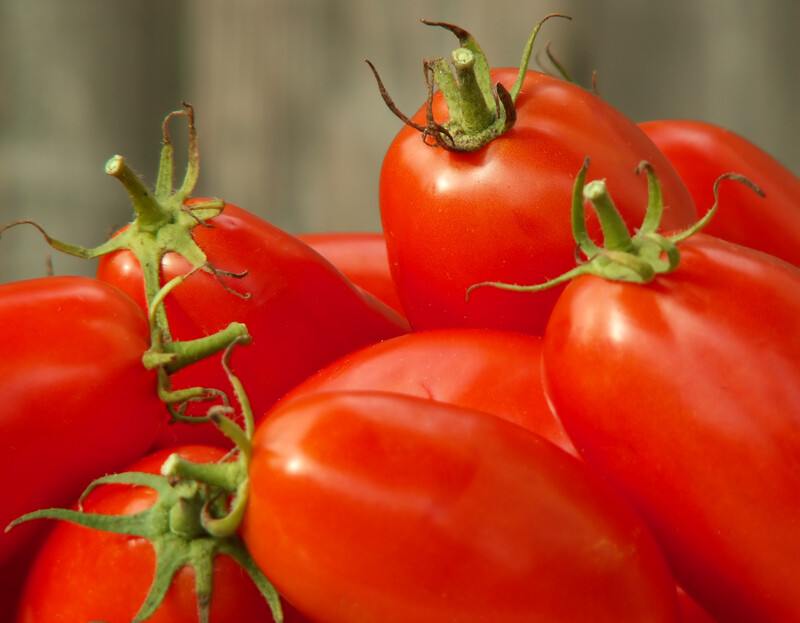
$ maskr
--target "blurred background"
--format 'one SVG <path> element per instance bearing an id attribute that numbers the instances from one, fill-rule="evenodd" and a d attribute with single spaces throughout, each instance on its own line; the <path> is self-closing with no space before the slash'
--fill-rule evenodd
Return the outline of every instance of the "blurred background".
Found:
<path id="1" fill-rule="evenodd" d="M 288 231 L 378 230 L 377 184 L 382 156 L 401 124 L 384 106 L 364 59 L 373 60 L 400 109 L 412 114 L 425 99 L 421 58 L 449 54 L 456 40 L 447 32 L 419 24 L 419 18 L 453 22 L 474 33 L 493 65 L 516 65 L 531 27 L 548 12 L 568 13 L 574 20 L 550 20 L 541 30 L 538 49 L 551 39 L 554 50 L 579 82 L 589 85 L 592 69 L 598 69 L 600 95 L 636 121 L 663 118 L 698 118 L 729 127 L 769 151 L 796 173 L 800 170 L 800 87 L 798 83 L 800 4 L 799 0 L 559 0 L 180 0 L 0 0 L 0 223 L 22 218 L 34 219 L 60 239 L 93 247 L 132 217 L 122 186 L 102 173 L 104 162 L 118 152 L 151 184 L 156 172 L 162 117 L 186 99 L 195 105 L 203 160 L 197 195 L 216 195 L 256 213 Z M 0 281 L 44 275 L 48 248 L 32 228 L 10 230 L 0 241 Z M 54 255 L 55 273 L 93 273 L 94 264 Z M 173 134 L 184 137 L 177 123 Z"/>

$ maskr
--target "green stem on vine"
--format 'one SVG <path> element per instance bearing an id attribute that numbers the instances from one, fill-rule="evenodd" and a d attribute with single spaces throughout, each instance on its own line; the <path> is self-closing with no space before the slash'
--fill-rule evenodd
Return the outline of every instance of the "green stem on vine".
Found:
<path id="1" fill-rule="evenodd" d="M 115 155 L 106 162 L 105 169 L 107 174 L 119 180 L 129 195 L 132 205 L 136 213 L 136 225 L 140 230 L 152 233 L 156 231 L 165 223 L 169 222 L 171 216 L 168 210 L 151 194 L 142 181 L 130 168 L 121 155 Z"/>
<path id="2" fill-rule="evenodd" d="M 555 17 L 571 20 L 571 16 L 557 13 L 552 13 L 547 15 L 535 25 L 526 43 L 519 65 L 518 75 L 510 91 L 512 99 L 515 103 L 521 89 L 529 65 L 530 59 L 535 42 L 542 25 L 548 20 Z"/>

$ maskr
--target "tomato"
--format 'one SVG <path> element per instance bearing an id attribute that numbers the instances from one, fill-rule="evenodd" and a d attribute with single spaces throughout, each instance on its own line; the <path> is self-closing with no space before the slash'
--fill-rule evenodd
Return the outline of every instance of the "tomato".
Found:
<path id="1" fill-rule="evenodd" d="M 0 610 L 0 623 L 12 623 L 21 595 L 21 590 L 29 568 L 38 544 L 35 542 L 9 562 L 0 566 L 0 602 L 2 606 Z"/>
<path id="2" fill-rule="evenodd" d="M 298 237 L 329 261 L 354 283 L 379 299 L 400 313 L 402 309 L 397 292 L 391 277 L 385 240 L 381 232 L 349 232 L 345 233 L 302 233 Z"/>
<path id="3" fill-rule="evenodd" d="M 715 619 L 683 590 L 678 588 L 678 600 L 680 616 L 679 619 L 682 623 L 716 623 Z"/>
<path id="4" fill-rule="evenodd" d="M 398 393 L 430 399 L 493 414 L 538 434 L 572 454 L 576 451 L 547 404 L 540 378 L 542 341 L 540 337 L 508 332 L 474 329 L 450 329 L 413 333 L 388 340 L 343 357 L 299 385 L 285 396 L 284 402 L 312 393 L 343 390 L 372 390 Z"/>
<path id="5" fill-rule="evenodd" d="M 378 392 L 320 393 L 282 404 L 256 430 L 250 473 L 250 497 L 241 533 L 253 558 L 290 600 L 313 619 L 333 623 L 455 622 L 592 621 L 676 621 L 676 599 L 673 581 L 645 526 L 601 481 L 591 475 L 580 462 L 538 436 L 487 414 L 412 397 Z"/>
<path id="6" fill-rule="evenodd" d="M 6 492 L 0 505 L 0 525 L 4 527 L 18 515 L 44 507 L 69 503 L 92 477 L 118 468 L 142 455 L 152 445 L 160 422 L 168 416 L 157 397 L 155 375 L 144 368 L 140 359 L 148 346 L 149 332 L 144 314 L 126 295 L 105 283 L 82 277 L 49 277 L 0 285 L 0 343 L 5 356 L 0 359 L 0 487 Z M 37 531 L 34 526 L 23 526 L 8 534 L 0 534 L 0 566 L 28 544 Z"/>
<path id="7" fill-rule="evenodd" d="M 528 72 L 516 103 L 516 125 L 475 152 L 454 152 L 424 144 L 416 130 L 405 126 L 391 144 L 383 162 L 380 180 L 380 207 L 392 273 L 406 314 L 414 329 L 445 327 L 484 327 L 541 334 L 560 289 L 526 297 L 488 288 L 475 291 L 467 303 L 464 296 L 469 285 L 489 280 L 516 283 L 540 283 L 574 266 L 574 243 L 570 231 L 570 202 L 573 180 L 585 156 L 591 157 L 594 174 L 607 179 L 626 223 L 640 224 L 647 194 L 633 172 L 641 160 L 647 160 L 659 171 L 667 206 L 664 223 L 669 230 L 689 225 L 696 217 L 691 197 L 666 159 L 636 125 L 599 98 L 575 85 L 532 71 Z M 518 70 L 505 68 L 491 71 L 491 80 L 510 87 Z M 448 118 L 444 100 L 437 91 L 432 108 L 437 121 Z M 589 223 L 592 236 L 600 231 L 593 216 Z M 424 108 L 413 119 L 424 124 Z"/>
<path id="8" fill-rule="evenodd" d="M 25 585 L 16 621 L 20 623 L 51 623 L 102 620 L 108 623 L 129 623 L 144 601 L 154 574 L 155 558 L 152 546 L 144 538 L 99 531 L 60 521 L 45 542 L 35 561 Z M 210 622 L 239 621 L 243 623 L 273 621 L 269 607 L 245 573 L 227 555 L 218 555 L 214 560 Z M 149 508 L 157 496 L 151 488 L 122 485 L 104 485 L 93 492 L 84 503 L 84 511 L 97 513 L 129 515 Z M 198 620 L 193 570 L 186 566 L 178 571 L 161 605 L 146 623 L 194 623 Z M 223 456 L 225 450 L 201 446 L 188 446 L 174 450 L 187 459 L 199 462 L 217 461 Z M 171 451 L 161 451 L 139 461 L 132 470 L 157 473 Z M 287 623 L 298 623 L 305 620 L 290 612 L 286 618 Z"/>
<path id="9" fill-rule="evenodd" d="M 692 195 L 699 210 L 705 212 L 713 203 L 713 183 L 721 174 L 733 171 L 748 177 L 764 191 L 765 197 L 761 198 L 740 185 L 725 185 L 720 190 L 720 208 L 704 231 L 724 239 L 772 254 L 796 265 L 800 264 L 800 179 L 769 154 L 739 135 L 709 123 L 693 121 L 663 120 L 641 123 L 640 127 L 666 156 L 678 172 Z"/>
<path id="10" fill-rule="evenodd" d="M 648 521 L 666 552 L 677 579 L 711 614 L 724 621 L 769 623 L 800 620 L 800 540 L 797 493 L 800 489 L 800 330 L 800 270 L 771 256 L 702 234 L 681 243 L 681 262 L 675 272 L 657 277 L 649 285 L 615 282 L 585 275 L 571 282 L 557 303 L 545 335 L 543 358 L 544 386 L 555 410 L 582 455 L 627 494 Z"/>
<path id="11" fill-rule="evenodd" d="M 189 277 L 168 296 L 165 304 L 173 336 L 179 340 L 194 339 L 223 329 L 232 321 L 245 322 L 252 337 L 252 345 L 237 350 L 234 360 L 237 372 L 248 391 L 256 416 L 263 414 L 271 404 L 290 388 L 338 357 L 363 346 L 404 333 L 408 326 L 398 314 L 374 298 L 357 290 L 328 262 L 299 240 L 238 207 L 226 203 L 223 213 L 213 219 L 211 227 L 196 226 L 191 234 L 213 266 L 228 271 L 248 273 L 241 279 L 221 278 L 229 288 L 249 295 L 248 300 L 227 292 L 214 275 L 200 271 Z M 100 261 L 98 277 L 121 288 L 144 306 L 144 291 L 138 261 L 126 250 L 104 256 Z M 175 375 L 175 387 L 200 386 L 228 390 L 227 382 L 217 356 L 205 359 L 182 370 Z M 159 439 L 160 447 L 179 441 L 228 442 L 209 424 L 177 425 L 164 430 Z M 165 281 L 190 270 L 189 263 L 177 254 L 169 253 L 162 259 L 162 276 Z"/>

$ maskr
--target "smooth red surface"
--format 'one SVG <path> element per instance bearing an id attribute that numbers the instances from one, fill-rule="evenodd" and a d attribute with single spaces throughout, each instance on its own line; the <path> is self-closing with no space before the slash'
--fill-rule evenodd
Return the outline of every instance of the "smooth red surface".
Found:
<path id="1" fill-rule="evenodd" d="M 0 529 L 22 514 L 46 507 L 68 504 L 93 477 L 123 466 L 148 451 L 167 412 L 157 398 L 155 374 L 145 370 L 140 360 L 150 337 L 143 312 L 121 291 L 97 280 L 80 277 L 49 277 L 0 285 L 0 448 L 0 488 L 4 492 L 0 509 Z M 0 566 L 26 545 L 39 530 L 33 525 L 24 525 L 7 534 L 0 532 Z"/>
<path id="2" fill-rule="evenodd" d="M 252 344 L 237 348 L 231 363 L 247 390 L 257 419 L 289 389 L 338 357 L 369 344 L 404 333 L 408 329 L 405 320 L 378 300 L 358 290 L 329 263 L 298 239 L 235 206 L 226 204 L 223 213 L 213 219 L 213 227 L 195 227 L 192 233 L 196 242 L 205 252 L 210 263 L 217 268 L 235 272 L 248 271 L 243 279 L 223 278 L 226 286 L 251 296 L 245 300 L 226 291 L 214 276 L 202 271 L 195 273 L 169 295 L 165 302 L 174 339 L 184 340 L 199 338 L 224 328 L 232 321 L 245 323 L 253 339 Z M 101 258 L 98 277 L 118 286 L 144 305 L 144 295 L 138 263 L 130 252 L 124 251 Z M 179 372 L 174 378 L 174 387 L 201 386 L 231 391 L 217 355 L 199 362 Z M 158 440 L 161 447 L 189 441 L 230 444 L 211 424 L 179 425 L 166 427 Z M 161 261 L 164 282 L 189 270 L 187 261 L 175 254 L 169 254 Z"/>
<path id="3" fill-rule="evenodd" d="M 717 212 L 704 232 L 727 240 L 769 253 L 800 266 L 800 178 L 765 151 L 737 134 L 715 125 L 698 121 L 662 120 L 641 123 L 640 127 L 667 157 L 680 175 L 693 197 L 699 212 L 703 214 L 713 205 L 713 182 L 723 173 L 736 172 L 744 175 L 757 184 L 765 193 L 765 198 L 760 197 L 747 188 L 735 183 L 727 182 L 720 187 L 720 204 Z"/>
<path id="4" fill-rule="evenodd" d="M 310 246 L 329 261 L 354 283 L 402 314 L 402 307 L 391 274 L 384 235 L 379 232 L 329 232 L 327 233 L 308 233 L 297 235 L 301 240 Z"/>
<path id="5" fill-rule="evenodd" d="M 495 415 L 538 434 L 572 454 L 577 453 L 546 402 L 540 375 L 542 341 L 540 337 L 517 333 L 475 329 L 443 329 L 409 334 L 388 340 L 348 355 L 325 368 L 287 394 L 283 402 L 313 393 L 343 390 L 370 390 L 392 392 L 434 400 Z"/>
<path id="6" fill-rule="evenodd" d="M 800 270 L 774 257 L 707 236 L 698 235 L 680 245 L 682 255 L 679 269 L 646 285 L 616 283 L 584 275 L 566 288 L 554 311 L 546 332 L 543 359 L 545 388 L 560 419 L 588 463 L 602 471 L 626 493 L 653 528 L 669 558 L 677 579 L 712 614 L 725 622 L 780 623 L 800 620 L 800 515 L 797 495 L 800 483 Z"/>
<path id="7" fill-rule="evenodd" d="M 467 287 L 486 280 L 528 284 L 542 283 L 573 267 L 575 246 L 570 227 L 570 211 L 573 182 L 586 156 L 591 158 L 590 179 L 606 178 L 613 191 L 616 204 L 629 226 L 639 227 L 647 204 L 646 182 L 633 172 L 642 159 L 651 162 L 661 179 L 666 205 L 664 224 L 666 229 L 682 228 L 696 220 L 692 199 L 665 157 L 636 125 L 599 98 L 574 85 L 536 72 L 528 72 L 517 102 L 517 122 L 510 131 L 473 153 L 455 153 L 425 145 L 417 131 L 405 126 L 391 144 L 383 162 L 380 183 L 380 206 L 393 277 L 408 319 L 415 329 L 465 326 L 513 330 L 541 334 L 561 288 L 533 295 L 520 295 L 489 288 L 477 289 L 469 302 L 464 301 Z M 492 78 L 510 88 L 516 76 L 516 69 L 493 70 Z M 434 98 L 435 119 L 444 120 L 447 114 L 440 92 Z M 589 230 L 596 235 L 600 228 L 592 217 Z M 424 124 L 424 108 L 414 118 Z"/>
<path id="8" fill-rule="evenodd" d="M 487 414 L 402 395 L 372 392 L 314 394 L 283 405 L 262 422 L 256 433 L 251 471 L 251 496 L 241 533 L 252 555 L 287 597 L 314 620 L 330 623 L 435 623 L 563 621 L 577 623 L 677 621 L 675 587 L 658 550 L 643 523 L 580 462 L 538 436 Z"/>
<path id="9" fill-rule="evenodd" d="M 680 614 L 679 619 L 681 623 L 717 623 L 717 620 L 715 619 L 690 596 L 683 590 L 678 587 L 678 601 Z"/>
<path id="10" fill-rule="evenodd" d="M 152 546 L 144 539 L 94 530 L 60 521 L 46 541 L 36 560 L 26 584 L 16 623 L 75 623 L 101 620 L 107 623 L 129 623 L 143 602 L 153 577 L 155 558 Z M 248 577 L 228 556 L 220 555 L 215 558 L 210 623 L 265 623 L 273 620 L 268 606 Z M 84 503 L 85 511 L 112 514 L 132 514 L 150 507 L 157 496 L 150 488 L 108 485 L 95 490 Z M 162 604 L 147 623 L 196 623 L 198 619 L 194 583 L 194 571 L 184 567 L 177 574 Z M 190 446 L 159 452 L 147 457 L 131 467 L 131 471 L 157 473 L 169 454 L 174 451 L 193 461 L 204 462 L 219 460 L 225 452 L 215 447 Z M 287 623 L 306 621 L 290 612 L 285 619 Z"/>

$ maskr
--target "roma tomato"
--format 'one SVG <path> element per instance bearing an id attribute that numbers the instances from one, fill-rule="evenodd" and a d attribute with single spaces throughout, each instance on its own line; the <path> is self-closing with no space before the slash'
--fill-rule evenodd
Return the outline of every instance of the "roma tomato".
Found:
<path id="1" fill-rule="evenodd" d="M 796 265 L 800 264 L 800 179 L 769 154 L 739 135 L 713 124 L 698 121 L 662 120 L 641 123 L 640 127 L 658 147 L 676 169 L 692 195 L 698 209 L 703 213 L 713 204 L 713 182 L 724 173 L 732 171 L 748 177 L 764 191 L 764 197 L 759 197 L 738 184 L 720 188 L 720 208 L 704 231 L 726 240 L 770 253 Z"/>
<path id="2" fill-rule="evenodd" d="M 222 213 L 212 220 L 213 227 L 194 227 L 191 235 L 213 265 L 231 272 L 247 272 L 242 279 L 223 278 L 229 287 L 250 296 L 246 299 L 226 291 L 213 275 L 200 271 L 189 277 L 167 297 L 165 305 L 173 336 L 181 341 L 212 334 L 234 321 L 245 323 L 252 337 L 252 344 L 236 352 L 237 372 L 248 391 L 256 416 L 261 415 L 290 388 L 338 357 L 369 344 L 404 333 L 408 326 L 398 314 L 373 297 L 358 290 L 329 263 L 301 241 L 242 209 L 226 203 Z M 144 306 L 144 292 L 139 263 L 130 251 L 124 250 L 102 257 L 97 277 L 119 287 Z M 175 387 L 198 386 L 227 389 L 227 381 L 218 357 L 207 358 L 175 374 Z M 160 447 L 188 441 L 228 443 L 211 424 L 170 426 L 159 437 Z M 191 266 L 180 256 L 171 252 L 163 258 L 161 269 L 164 281 L 189 271 Z"/>
<path id="3" fill-rule="evenodd" d="M 382 165 L 380 181 L 380 207 L 392 273 L 407 317 L 415 329 L 450 327 L 483 327 L 541 334 L 560 288 L 533 297 L 521 297 L 500 290 L 482 289 L 465 301 L 467 287 L 488 280 L 515 283 L 540 283 L 574 266 L 574 246 L 569 221 L 571 192 L 575 174 L 585 157 L 591 157 L 595 173 L 620 191 L 614 195 L 625 221 L 639 225 L 647 195 L 633 173 L 641 159 L 651 162 L 661 175 L 667 207 L 664 224 L 671 229 L 689 225 L 696 218 L 692 199 L 665 157 L 634 123 L 596 96 L 576 86 L 538 72 L 527 71 L 514 106 L 516 121 L 504 133 L 470 152 L 430 146 L 413 127 L 405 126 L 390 145 Z M 491 84 L 499 83 L 511 91 L 519 70 L 506 68 L 491 71 Z M 433 117 L 443 125 L 451 114 L 440 90 L 432 98 Z M 425 105 L 412 119 L 420 127 L 426 124 Z M 590 232 L 595 236 L 600 231 L 594 218 L 589 221 Z M 472 41 L 461 37 L 464 48 Z"/>
<path id="4" fill-rule="evenodd" d="M 330 262 L 354 283 L 387 304 L 400 314 L 402 309 L 396 289 L 392 280 L 384 235 L 379 232 L 335 232 L 330 233 L 305 233 L 297 236 Z"/>
<path id="5" fill-rule="evenodd" d="M 603 621 L 676 621 L 675 585 L 644 524 L 578 461 L 540 437 L 487 414 L 402 395 L 375 392 L 319 393 L 281 405 L 256 430 L 250 473 L 250 498 L 241 532 L 249 552 L 282 593 L 313 619 L 330 623 L 458 622 Z"/>
<path id="6" fill-rule="evenodd" d="M 167 413 L 157 397 L 155 374 L 144 369 L 141 358 L 148 346 L 149 332 L 146 318 L 139 308 L 119 290 L 97 280 L 80 277 L 50 277 L 0 285 L 0 341 L 4 355 L 0 360 L 0 486 L 6 493 L 0 506 L 0 527 L 30 510 L 69 503 L 92 477 L 118 468 L 146 453 Z M 0 534 L 0 566 L 25 546 L 36 532 L 35 526 L 24 525 L 8 534 Z"/>
<path id="7" fill-rule="evenodd" d="M 610 281 L 585 274 L 569 284 L 555 308 L 545 335 L 543 368 L 546 390 L 554 409 L 587 462 L 601 470 L 634 502 L 659 538 L 678 580 L 710 613 L 723 621 L 774 623 L 800 620 L 800 533 L 797 529 L 800 441 L 800 270 L 771 256 L 702 234 L 682 242 L 679 268 L 645 285 Z"/>
<path id="8" fill-rule="evenodd" d="M 577 453 L 546 402 L 540 375 L 542 341 L 540 337 L 517 333 L 476 329 L 443 329 L 409 334 L 379 343 L 343 357 L 303 382 L 284 397 L 286 402 L 307 394 L 343 390 L 370 390 L 390 392 L 430 399 L 493 414 L 538 434 L 572 454 Z"/>
<path id="9" fill-rule="evenodd" d="M 36 558 L 25 585 L 16 621 L 20 623 L 69 623 L 100 620 L 110 623 L 129 623 L 144 601 L 155 571 L 155 556 L 152 546 L 143 538 L 100 531 L 67 523 L 59 523 L 50 534 Z M 213 562 L 213 589 L 210 607 L 210 623 L 234 621 L 260 623 L 273 620 L 268 606 L 246 574 L 227 555 L 218 555 Z M 84 511 L 114 515 L 129 515 L 148 509 L 155 501 L 155 492 L 149 488 L 124 485 L 106 485 L 93 491 L 84 503 Z M 187 566 L 177 572 L 163 602 L 147 623 L 194 623 L 198 622 L 194 572 Z M 214 447 L 188 446 L 173 450 L 185 458 L 197 462 L 220 461 L 225 451 Z M 170 452 L 162 451 L 144 458 L 132 467 L 134 471 L 157 473 Z M 285 620 L 289 623 L 305 621 L 289 609 Z"/>

